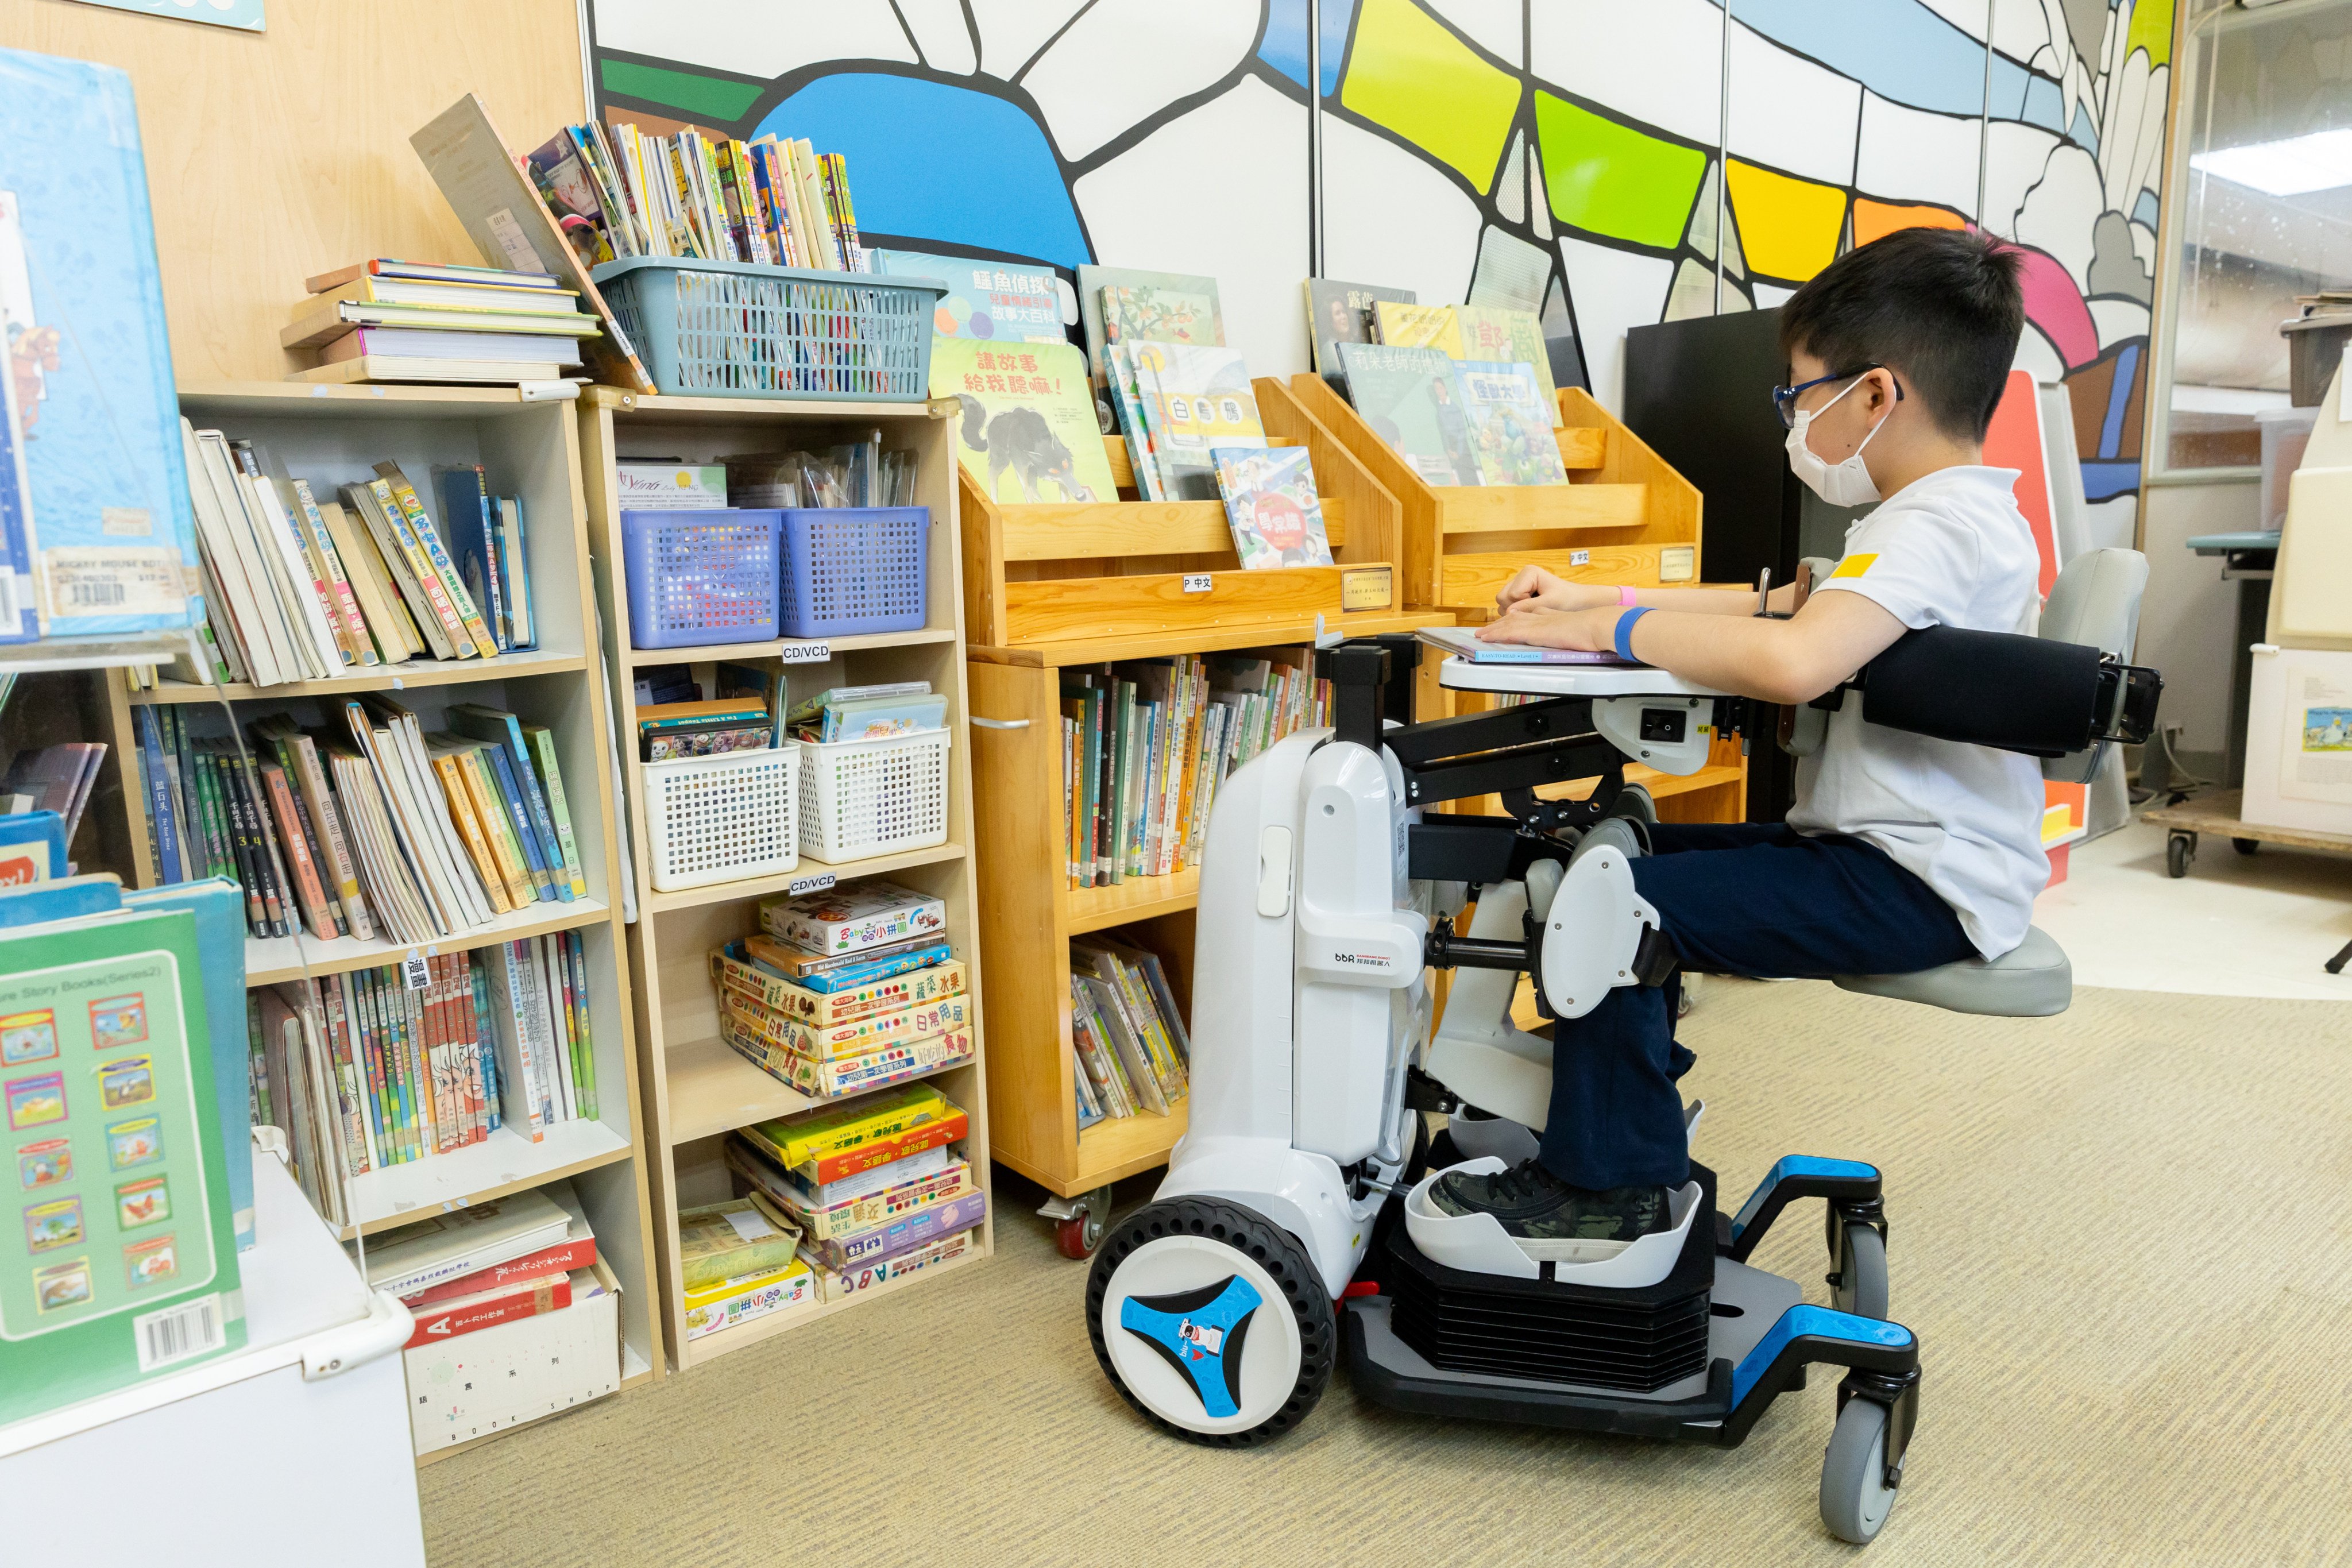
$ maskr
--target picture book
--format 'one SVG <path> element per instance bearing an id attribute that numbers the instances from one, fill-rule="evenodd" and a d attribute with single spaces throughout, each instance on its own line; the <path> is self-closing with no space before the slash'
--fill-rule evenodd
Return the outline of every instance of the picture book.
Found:
<path id="1" fill-rule="evenodd" d="M 1455 380 L 1482 480 L 1487 485 L 1554 485 L 1568 483 L 1559 450 L 1533 368 L 1525 363 L 1465 361 L 1455 364 Z"/>
<path id="2" fill-rule="evenodd" d="M 1247 569 L 1333 564 L 1307 450 L 1304 447 L 1257 448 L 1218 447 L 1212 449 L 1217 479 L 1242 566 Z"/>
<path id="3" fill-rule="evenodd" d="M 1593 666 L 1616 668 L 1641 668 L 1610 652 L 1559 649 L 1480 640 L 1473 627 L 1420 627 L 1416 634 L 1420 639 L 1449 655 L 1479 664 L 1528 664 Z"/>
<path id="4" fill-rule="evenodd" d="M 1374 309 L 1381 300 L 1413 305 L 1418 296 L 1411 290 L 1309 278 L 1305 280 L 1308 330 L 1317 374 L 1334 377 L 1340 373 L 1337 345 L 1341 342 L 1374 342 Z"/>
<path id="5" fill-rule="evenodd" d="M 1098 384 L 1107 373 L 1106 351 L 1110 342 L 1140 340 L 1204 346 L 1223 344 L 1225 341 L 1217 283 L 1214 278 L 1083 264 L 1078 268 L 1077 287 L 1089 374 Z M 1105 290 L 1118 291 L 1113 315 L 1106 319 Z"/>
<path id="6" fill-rule="evenodd" d="M 945 283 L 948 292 L 936 302 L 933 331 L 940 337 L 1003 342 L 1066 342 L 1063 297 L 1068 287 L 1049 268 L 1037 264 L 957 257 L 883 247 L 870 252 L 877 272 L 894 277 L 929 278 Z"/>
<path id="7" fill-rule="evenodd" d="M 16 418 L 0 470 L 22 462 L 26 505 L 1 505 L 0 636 L 127 635 L 190 626 L 201 605 L 198 560 L 136 107 L 128 75 L 110 67 L 38 54 L 0 49 L 0 335 L 12 374 Z"/>
<path id="8" fill-rule="evenodd" d="M 1266 444 L 1244 357 L 1238 349 L 1147 342 L 1128 345 L 1146 405 L 1146 418 L 1152 430 L 1155 463 L 1161 490 L 1168 500 L 1214 500 L 1219 495 L 1213 448 L 1261 447 Z"/>
<path id="9" fill-rule="evenodd" d="M 1475 485 L 1483 482 L 1454 383 L 1453 363 L 1439 349 L 1341 343 L 1339 351 L 1352 403 L 1361 417 L 1426 482 L 1433 485 Z"/>
<path id="10" fill-rule="evenodd" d="M 1453 357 L 1461 357 L 1462 348 L 1455 307 L 1449 305 L 1426 306 L 1414 303 L 1383 300 L 1375 303 L 1374 311 L 1381 343 L 1393 347 L 1433 347 Z"/>
<path id="11" fill-rule="evenodd" d="M 1523 363 L 1532 369 L 1543 406 L 1555 428 L 1561 419 L 1548 348 L 1538 319 L 1531 310 L 1465 305 L 1454 308 L 1460 341 L 1459 357 L 1465 360 Z"/>
<path id="12" fill-rule="evenodd" d="M 1082 353 L 1073 344 L 1046 342 L 1001 346 L 971 338 L 936 339 L 929 374 L 932 395 L 956 398 L 961 408 L 957 432 L 958 460 L 991 499 L 1010 502 L 1048 503 L 1116 500 L 1116 485 L 1103 446 Z"/>

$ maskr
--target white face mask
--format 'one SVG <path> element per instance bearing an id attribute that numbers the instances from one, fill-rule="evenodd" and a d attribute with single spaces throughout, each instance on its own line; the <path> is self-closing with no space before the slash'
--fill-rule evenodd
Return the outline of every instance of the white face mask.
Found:
<path id="1" fill-rule="evenodd" d="M 1811 450 L 1806 436 L 1811 420 L 1861 384 L 1859 378 L 1818 410 L 1797 410 L 1785 444 L 1794 474 L 1831 506 L 1852 507 L 1877 501 L 1882 498 L 1861 455 L 1886 421 L 1884 416 L 1849 458 L 1832 465 Z"/>

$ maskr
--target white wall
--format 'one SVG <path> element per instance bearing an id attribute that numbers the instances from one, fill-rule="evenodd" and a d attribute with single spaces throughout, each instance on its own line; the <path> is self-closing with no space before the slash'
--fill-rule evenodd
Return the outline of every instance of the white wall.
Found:
<path id="1" fill-rule="evenodd" d="M 2239 586 L 2221 580 L 2221 559 L 2192 554 L 2183 542 L 2191 536 L 2257 528 L 2259 481 L 2252 478 L 2225 483 L 2147 486 L 2140 494 L 2146 521 L 2141 547 L 2150 564 L 2135 660 L 2161 669 L 2165 680 L 2160 721 L 2185 725 L 2181 749 L 2206 754 L 2226 751 L 2231 711 L 2230 688 Z"/>

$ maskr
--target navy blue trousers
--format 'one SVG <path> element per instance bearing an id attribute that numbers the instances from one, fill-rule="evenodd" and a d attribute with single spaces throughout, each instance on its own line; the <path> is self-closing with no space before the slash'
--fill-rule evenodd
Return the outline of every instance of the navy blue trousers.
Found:
<path id="1" fill-rule="evenodd" d="M 1659 825 L 1650 829 L 1654 853 L 1632 862 L 1636 889 L 1655 908 L 1684 969 L 1760 977 L 1817 978 L 1845 974 L 1908 973 L 1976 956 L 1955 912 L 1924 882 L 1877 848 L 1855 837 L 1803 836 L 1778 824 Z M 1554 1024 L 1554 1084 L 1539 1157 L 1544 1167 L 1572 1184 L 1590 1189 L 1686 1182 L 1689 1161 L 1677 1080 L 1696 1058 L 1674 1039 L 1679 976 L 1660 986 L 1618 986 L 1586 1016 Z"/>

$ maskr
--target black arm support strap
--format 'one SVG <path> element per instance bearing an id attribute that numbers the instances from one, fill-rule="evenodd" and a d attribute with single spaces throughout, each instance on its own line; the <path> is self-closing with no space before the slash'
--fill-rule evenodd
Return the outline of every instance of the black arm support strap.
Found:
<path id="1" fill-rule="evenodd" d="M 2162 682 L 2155 671 L 2107 662 L 2098 648 L 2058 640 L 1938 626 L 1910 631 L 1863 668 L 1858 679 L 1865 721 L 1942 740 L 1977 744 L 2046 758 L 2064 755 L 2106 739 L 2145 742 Z"/>

